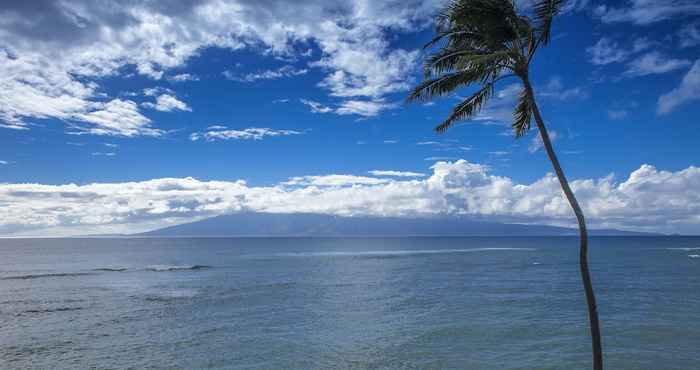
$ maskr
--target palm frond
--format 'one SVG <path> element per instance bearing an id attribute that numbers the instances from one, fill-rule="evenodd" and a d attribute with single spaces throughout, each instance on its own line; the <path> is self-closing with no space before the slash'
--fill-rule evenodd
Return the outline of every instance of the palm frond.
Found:
<path id="1" fill-rule="evenodd" d="M 459 70 L 466 70 L 487 71 L 497 66 L 506 67 L 514 65 L 512 61 L 513 57 L 512 52 L 508 50 L 504 50 L 490 53 L 486 53 L 480 50 L 452 48 L 446 48 L 426 58 L 424 65 L 424 74 L 426 78 Z"/>
<path id="2" fill-rule="evenodd" d="M 539 0 L 534 7 L 534 16 L 537 24 L 536 28 L 539 39 L 543 45 L 547 45 L 549 43 L 551 34 L 551 27 L 554 17 L 559 13 L 564 2 L 564 0 Z"/>
<path id="3" fill-rule="evenodd" d="M 519 138 L 523 136 L 530 130 L 532 114 L 532 102 L 525 89 L 523 89 L 519 94 L 519 96 L 517 104 L 513 114 L 513 122 L 512 126 L 514 130 L 516 138 Z"/>
<path id="4" fill-rule="evenodd" d="M 439 125 L 435 129 L 438 133 L 442 133 L 454 125 L 456 122 L 470 118 L 479 112 L 487 100 L 493 95 L 494 89 L 494 83 L 489 83 L 484 86 L 478 91 L 471 96 L 460 103 L 455 107 L 450 115 Z"/>
<path id="5" fill-rule="evenodd" d="M 409 101 L 426 101 L 436 97 L 443 96 L 453 92 L 459 87 L 468 85 L 479 82 L 483 77 L 484 79 L 483 73 L 473 70 L 467 70 L 447 74 L 434 78 L 426 80 L 417 86 L 409 95 L 407 99 Z"/>

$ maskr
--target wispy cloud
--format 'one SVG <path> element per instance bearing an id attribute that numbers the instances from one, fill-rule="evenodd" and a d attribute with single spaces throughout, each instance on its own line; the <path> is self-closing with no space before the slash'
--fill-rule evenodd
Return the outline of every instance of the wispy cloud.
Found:
<path id="1" fill-rule="evenodd" d="M 651 75 L 652 74 L 661 74 L 691 66 L 691 61 L 686 59 L 676 59 L 665 56 L 659 52 L 655 51 L 646 54 L 628 63 L 627 68 L 624 74 L 631 77 Z"/>
<path id="2" fill-rule="evenodd" d="M 660 114 L 666 114 L 671 112 L 680 106 L 689 102 L 700 100 L 700 59 L 694 63 L 692 67 L 683 78 L 679 86 L 667 93 L 659 97 L 657 104 L 657 112 Z"/>
<path id="3" fill-rule="evenodd" d="M 422 177 L 427 176 L 422 173 L 406 171 L 384 170 L 373 170 L 368 172 L 369 173 L 375 176 L 401 177 Z"/>
<path id="4" fill-rule="evenodd" d="M 194 141 L 203 140 L 207 141 L 226 140 L 261 140 L 267 137 L 288 136 L 305 134 L 301 131 L 289 130 L 279 130 L 268 128 L 261 128 L 253 127 L 240 130 L 227 129 L 225 126 L 210 126 L 207 131 L 194 133 L 190 134 L 190 140 Z"/>
<path id="5" fill-rule="evenodd" d="M 228 70 L 222 73 L 227 79 L 240 82 L 254 82 L 260 80 L 272 80 L 303 75 L 308 73 L 308 69 L 297 69 L 290 65 L 286 65 L 274 70 L 264 70 L 240 75 L 232 71 Z"/>
<path id="6" fill-rule="evenodd" d="M 157 97 L 155 103 L 149 102 L 142 103 L 142 106 L 149 108 L 155 109 L 162 112 L 170 112 L 175 110 L 186 111 L 193 111 L 187 104 L 182 101 L 178 100 L 175 96 L 166 94 L 162 94 Z"/>

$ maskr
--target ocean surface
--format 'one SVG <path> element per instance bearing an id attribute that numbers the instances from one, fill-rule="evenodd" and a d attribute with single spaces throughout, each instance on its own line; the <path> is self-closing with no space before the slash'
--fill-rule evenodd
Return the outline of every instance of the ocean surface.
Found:
<path id="1" fill-rule="evenodd" d="M 586 308 L 578 270 L 577 238 L 561 237 L 475 238 L 260 238 L 98 239 L 0 239 L 0 369 L 590 369 L 590 346 Z M 700 237 L 599 237 L 591 240 L 590 260 L 599 307 L 607 369 L 700 369 Z"/>

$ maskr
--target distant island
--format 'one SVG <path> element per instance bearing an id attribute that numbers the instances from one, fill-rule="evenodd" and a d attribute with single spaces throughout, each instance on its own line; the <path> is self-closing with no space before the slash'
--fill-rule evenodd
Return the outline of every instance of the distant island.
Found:
<path id="1" fill-rule="evenodd" d="M 309 213 L 271 213 L 244 212 L 214 217 L 194 222 L 177 225 L 132 235 L 131 236 L 166 237 L 208 236 L 213 237 L 271 236 L 284 237 L 342 237 L 417 236 L 578 236 L 578 229 L 543 225 L 531 225 L 500 223 L 475 220 L 464 216 L 423 218 L 383 217 L 355 216 L 351 217 Z M 609 229 L 590 230 L 591 235 L 604 236 L 649 236 L 657 234 Z"/>

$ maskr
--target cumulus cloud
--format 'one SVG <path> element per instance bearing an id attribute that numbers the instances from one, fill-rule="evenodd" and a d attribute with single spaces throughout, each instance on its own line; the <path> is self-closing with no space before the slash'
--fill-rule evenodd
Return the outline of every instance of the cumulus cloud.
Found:
<path id="1" fill-rule="evenodd" d="M 694 63 L 692 67 L 683 78 L 679 86 L 667 93 L 659 97 L 657 104 L 657 112 L 660 114 L 670 113 L 678 107 L 686 103 L 693 101 L 700 100 L 700 59 Z"/>
<path id="2" fill-rule="evenodd" d="M 226 140 L 261 140 L 267 137 L 299 135 L 304 133 L 300 131 L 290 130 L 278 130 L 267 128 L 261 128 L 253 127 L 240 130 L 227 129 L 225 126 L 217 126 L 208 127 L 207 131 L 190 134 L 190 139 L 193 141 L 203 140 L 207 141 Z"/>
<path id="3" fill-rule="evenodd" d="M 162 112 L 168 112 L 176 110 L 187 111 L 193 111 L 185 102 L 178 100 L 175 96 L 166 94 L 162 94 L 157 97 L 155 103 L 147 102 L 143 103 L 142 106 L 150 108 L 155 109 Z"/>
<path id="4" fill-rule="evenodd" d="M 468 215 L 496 221 L 574 226 L 575 219 L 561 191 L 556 177 L 551 174 L 531 183 L 520 184 L 507 177 L 492 175 L 486 166 L 460 160 L 434 163 L 430 176 L 419 179 L 408 179 L 346 175 L 298 176 L 273 186 L 251 186 L 243 181 L 202 181 L 192 178 L 168 178 L 137 182 L 53 185 L 31 184 L 0 184 L 0 199 L 5 211 L 0 216 L 0 233 L 7 235 L 30 234 L 37 235 L 82 234 L 112 232 L 136 232 L 238 211 L 281 212 L 312 212 L 337 215 L 409 216 Z M 619 181 L 612 175 L 597 179 L 573 180 L 571 185 L 582 205 L 592 227 L 610 227 L 647 231 L 697 233 L 700 229 L 700 168 L 692 167 L 674 172 L 660 170 L 650 165 L 644 165 Z"/>
<path id="5" fill-rule="evenodd" d="M 339 105 L 344 113 L 358 112 L 373 113 L 384 95 L 408 88 L 418 51 L 391 47 L 388 34 L 392 31 L 413 32 L 427 25 L 428 21 L 445 2 L 441 0 L 425 1 L 420 0 L 375 2 L 334 0 L 328 1 L 308 0 L 296 2 L 292 9 L 287 1 L 276 0 L 261 2 L 252 0 L 184 2 L 173 3 L 164 1 L 131 2 L 115 5 L 81 0 L 69 2 L 38 2 L 29 7 L 17 2 L 3 2 L 0 6 L 0 40 L 3 46 L 0 56 L 0 123 L 5 128 L 29 129 L 27 120 L 48 118 L 70 122 L 99 109 L 101 77 L 121 75 L 125 66 L 132 66 L 139 74 L 155 79 L 161 79 L 168 70 L 183 66 L 191 58 L 207 47 L 238 49 L 249 47 L 264 54 L 282 57 L 310 56 L 307 47 L 300 49 L 300 44 L 313 43 L 320 51 L 317 58 L 309 63 L 312 68 L 319 68 L 325 75 L 319 86 L 341 101 Z M 151 135 L 158 130 L 147 126 L 132 126 L 127 136 Z M 167 78 L 174 82 L 192 80 L 193 76 L 182 74 Z M 375 106 L 351 103 L 366 100 L 374 102 Z M 98 127 L 88 133 L 106 132 Z"/>

